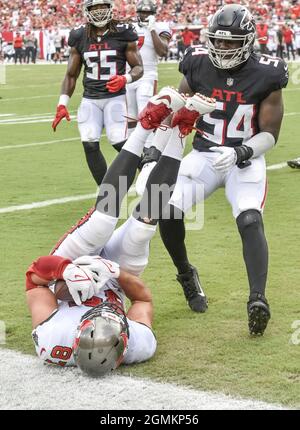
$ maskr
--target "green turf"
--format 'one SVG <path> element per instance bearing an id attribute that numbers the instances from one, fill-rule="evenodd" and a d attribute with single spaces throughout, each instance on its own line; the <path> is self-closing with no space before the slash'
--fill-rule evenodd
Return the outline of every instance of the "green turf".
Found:
<path id="1" fill-rule="evenodd" d="M 265 225 L 270 251 L 268 296 L 273 316 L 263 338 L 250 338 L 247 329 L 246 303 L 248 294 L 247 280 L 242 258 L 240 239 L 223 190 L 217 192 L 205 203 L 205 225 L 202 231 L 187 232 L 187 242 L 191 260 L 199 269 L 204 288 L 209 300 L 209 311 L 202 315 L 194 314 L 186 306 L 181 290 L 175 279 L 175 271 L 158 235 L 152 241 L 150 263 L 143 277 L 153 291 L 155 307 L 155 330 L 158 340 L 158 350 L 154 358 L 146 364 L 122 368 L 121 373 L 180 383 L 198 388 L 282 403 L 300 407 L 300 345 L 291 344 L 292 322 L 300 319 L 299 260 L 299 231 L 300 215 L 299 190 L 300 172 L 287 168 L 269 172 L 269 190 L 265 215 Z M 24 272 L 32 260 L 41 254 L 47 254 L 58 238 L 94 203 L 90 200 L 28 211 L 0 214 L 1 256 L 0 319 L 5 321 L 7 329 L 7 347 L 33 354 L 30 335 L 31 325 L 25 302 L 24 285 Z M 0 208 L 68 196 L 93 193 L 96 188 L 87 168 L 79 139 L 69 142 L 58 142 L 50 145 L 0 150 L 1 162 L 0 176 L 1 180 Z M 0 86 L 0 114 L 14 113 L 20 116 L 54 112 L 65 66 L 12 66 L 7 68 L 7 86 Z M 300 82 L 295 79 L 284 93 L 286 113 L 294 113 L 285 117 L 278 146 L 267 157 L 268 164 L 278 163 L 300 155 L 299 143 L 300 121 L 299 96 Z M 60 124 L 56 133 L 52 132 L 50 122 L 10 125 L 0 125 L 0 147 L 78 137 L 76 121 Z M 159 68 L 160 86 L 171 84 L 178 87 L 179 75 L 174 64 L 162 64 Z M 80 100 L 81 89 L 79 84 L 70 106 L 74 112 Z M 109 162 L 116 155 L 103 138 L 103 149 Z M 296 67 L 291 70 L 295 77 Z"/>

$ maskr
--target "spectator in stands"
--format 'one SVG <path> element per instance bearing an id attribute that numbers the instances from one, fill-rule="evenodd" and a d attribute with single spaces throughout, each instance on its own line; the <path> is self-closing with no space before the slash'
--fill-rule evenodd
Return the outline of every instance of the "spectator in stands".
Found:
<path id="1" fill-rule="evenodd" d="M 267 54 L 268 52 L 267 48 L 268 38 L 268 24 L 258 23 L 256 28 L 259 45 L 261 54 Z"/>
<path id="2" fill-rule="evenodd" d="M 17 64 L 17 61 L 19 58 L 20 64 L 22 64 L 23 58 L 23 38 L 20 34 L 20 32 L 17 32 L 13 42 L 15 53 L 15 64 Z"/>
<path id="3" fill-rule="evenodd" d="M 195 38 L 195 36 L 193 32 L 187 28 L 186 26 L 184 30 L 183 30 L 181 35 L 183 40 L 184 48 L 187 49 L 192 43 Z"/>
<path id="4" fill-rule="evenodd" d="M 295 60 L 295 53 L 293 44 L 294 34 L 291 28 L 287 25 L 283 28 L 283 37 L 287 52 L 287 57 L 289 62 L 290 58 L 290 50 L 292 53 L 293 60 Z"/>

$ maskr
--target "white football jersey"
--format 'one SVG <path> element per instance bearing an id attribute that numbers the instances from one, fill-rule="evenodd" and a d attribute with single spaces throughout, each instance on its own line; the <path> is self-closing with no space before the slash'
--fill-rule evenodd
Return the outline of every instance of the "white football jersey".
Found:
<path id="1" fill-rule="evenodd" d="M 295 25 L 293 29 L 294 33 L 296 48 L 299 49 L 300 47 L 300 27 L 299 25 Z"/>
<path id="2" fill-rule="evenodd" d="M 156 80 L 158 77 L 157 66 L 159 58 L 154 48 L 152 37 L 150 31 L 145 27 L 141 26 L 137 23 L 134 24 L 134 26 L 139 38 L 138 43 L 139 50 L 142 57 L 144 68 L 144 73 L 143 78 L 150 78 Z M 158 35 L 166 34 L 171 38 L 171 32 L 169 24 L 165 22 L 157 22 L 155 25 L 155 29 Z"/>
<path id="3" fill-rule="evenodd" d="M 278 43 L 277 34 L 276 30 L 272 29 L 271 28 L 268 32 L 268 41 L 267 46 L 270 51 L 276 50 L 277 48 Z"/>
<path id="4" fill-rule="evenodd" d="M 110 280 L 102 291 L 98 295 L 93 297 L 80 306 L 78 306 L 73 302 L 59 301 L 59 307 L 46 321 L 41 324 L 31 333 L 35 344 L 36 352 L 40 359 L 47 363 L 62 366 L 75 366 L 73 354 L 73 346 L 78 325 L 80 324 L 81 317 L 92 308 L 107 300 L 115 303 L 124 308 L 124 303 L 125 297 L 116 280 Z M 141 362 L 150 358 L 154 355 L 156 348 L 156 339 L 151 329 L 144 325 L 128 319 L 129 331 L 128 345 L 123 362 L 127 364 Z"/>

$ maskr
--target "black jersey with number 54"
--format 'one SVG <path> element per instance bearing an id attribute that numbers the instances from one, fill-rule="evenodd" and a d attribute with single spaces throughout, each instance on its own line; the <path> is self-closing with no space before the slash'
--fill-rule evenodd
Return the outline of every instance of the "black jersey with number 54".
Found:
<path id="1" fill-rule="evenodd" d="M 214 97 L 217 101 L 217 107 L 215 111 L 200 118 L 195 126 L 206 134 L 195 133 L 193 145 L 196 150 L 204 151 L 213 145 L 237 146 L 242 144 L 259 132 L 258 116 L 261 102 L 271 93 L 285 87 L 288 82 L 288 66 L 281 59 L 264 55 L 251 54 L 248 60 L 236 71 L 225 70 L 214 67 L 208 56 L 207 50 L 199 46 L 194 46 L 187 49 L 178 69 L 184 74 L 191 89 L 194 93 L 198 92 L 210 97 Z"/>
<path id="2" fill-rule="evenodd" d="M 81 56 L 84 67 L 84 73 L 83 80 L 84 92 L 83 97 L 93 99 L 100 99 L 118 96 L 126 92 L 125 88 L 115 93 L 111 93 L 105 88 L 108 81 L 112 76 L 125 74 L 126 64 L 126 51 L 128 43 L 138 41 L 138 36 L 134 28 L 130 25 L 125 25 L 121 24 L 116 26 L 116 31 L 108 31 L 99 38 L 88 37 L 88 27 L 84 25 L 78 28 L 71 30 L 69 37 L 68 43 L 70 47 L 75 47 Z"/>

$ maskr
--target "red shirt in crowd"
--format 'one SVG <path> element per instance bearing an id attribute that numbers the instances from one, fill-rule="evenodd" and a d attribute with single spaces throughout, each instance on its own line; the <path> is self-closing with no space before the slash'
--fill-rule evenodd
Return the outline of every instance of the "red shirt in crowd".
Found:
<path id="1" fill-rule="evenodd" d="M 16 36 L 14 40 L 14 48 L 22 48 L 23 44 L 23 40 L 22 36 Z"/>
<path id="2" fill-rule="evenodd" d="M 191 43 L 195 38 L 195 36 L 193 32 L 189 30 L 184 30 L 182 33 L 183 42 L 185 46 L 187 46 L 191 45 Z"/>
<path id="3" fill-rule="evenodd" d="M 265 24 L 258 24 L 256 28 L 258 39 L 259 37 L 259 43 L 262 44 L 267 44 L 268 40 L 268 26 Z"/>
<path id="4" fill-rule="evenodd" d="M 286 44 L 291 44 L 293 39 L 293 31 L 289 28 L 285 28 L 283 31 L 283 35 L 284 41 Z"/>

